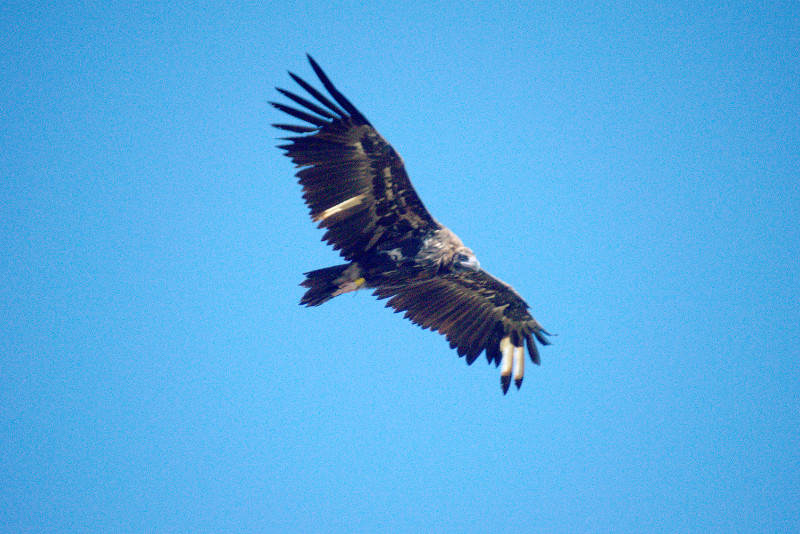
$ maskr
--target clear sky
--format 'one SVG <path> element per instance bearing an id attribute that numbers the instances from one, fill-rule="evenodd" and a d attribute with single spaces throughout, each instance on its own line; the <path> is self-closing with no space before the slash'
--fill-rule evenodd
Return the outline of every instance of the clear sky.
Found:
<path id="1" fill-rule="evenodd" d="M 797 2 L 519 3 L 246 2 L 245 3 L 3 2 L 0 17 L 0 532 L 787 532 L 800 530 L 800 378 L 798 261 L 800 254 L 800 9 Z M 438 334 L 421 330 L 363 291 L 309 310 L 300 306 L 302 272 L 338 263 L 309 219 L 289 161 L 275 147 L 275 85 L 294 90 L 286 69 L 312 80 L 304 53 L 311 52 L 339 87 L 399 151 L 426 207 L 474 250 L 485 269 L 516 287 L 554 338 L 538 367 L 529 364 L 522 390 L 501 395 L 498 372 L 481 358 L 469 368 Z"/>

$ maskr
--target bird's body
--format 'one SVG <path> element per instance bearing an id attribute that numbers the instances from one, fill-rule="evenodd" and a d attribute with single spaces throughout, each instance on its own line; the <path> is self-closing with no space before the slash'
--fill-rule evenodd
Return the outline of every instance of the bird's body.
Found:
<path id="1" fill-rule="evenodd" d="M 276 108 L 309 124 L 305 125 L 274 124 L 278 128 L 298 134 L 285 139 L 290 143 L 280 146 L 300 169 L 297 174 L 313 220 L 327 230 L 323 238 L 337 250 L 348 263 L 309 272 L 302 285 L 308 288 L 300 303 L 315 307 L 338 295 L 364 288 L 373 289 L 377 298 L 389 298 L 387 304 L 420 326 L 440 331 L 470 364 L 485 350 L 488 361 L 501 366 L 501 386 L 506 393 L 513 375 L 517 388 L 521 385 L 524 372 L 524 345 L 534 363 L 540 363 L 534 339 L 548 345 L 543 327 L 527 313 L 528 306 L 512 288 L 482 270 L 473 252 L 451 231 L 439 223 L 428 213 L 411 184 L 400 157 L 367 120 L 333 85 L 309 55 L 311 65 L 333 101 L 294 74 L 292 78 L 315 99 L 316 103 L 283 89 L 277 90 L 304 109 L 273 103 Z"/>

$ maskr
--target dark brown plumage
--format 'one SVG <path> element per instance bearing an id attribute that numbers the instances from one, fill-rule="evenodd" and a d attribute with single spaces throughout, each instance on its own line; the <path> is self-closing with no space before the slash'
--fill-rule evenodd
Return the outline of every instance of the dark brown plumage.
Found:
<path id="1" fill-rule="evenodd" d="M 411 184 L 399 155 L 358 110 L 337 90 L 311 56 L 308 61 L 333 101 L 293 73 L 289 74 L 316 102 L 282 89 L 277 90 L 300 107 L 294 107 L 272 102 L 277 109 L 308 124 L 273 124 L 277 128 L 296 134 L 286 138 L 287 144 L 279 145 L 300 169 L 297 173 L 312 219 L 327 230 L 323 237 L 349 263 L 309 272 L 302 285 L 308 288 L 300 303 L 310 306 L 319 305 L 340 294 L 369 287 L 379 299 L 388 298 L 387 304 L 420 326 L 441 332 L 469 365 L 485 350 L 487 360 L 501 366 L 501 387 L 506 393 L 513 375 L 516 386 L 520 387 L 524 373 L 524 345 L 533 363 L 540 364 L 540 359 L 534 338 L 544 346 L 550 343 L 544 336 L 549 335 L 528 312 L 528 306 L 512 287 L 481 270 L 474 254 L 456 235 L 435 220 L 425 208 Z"/>

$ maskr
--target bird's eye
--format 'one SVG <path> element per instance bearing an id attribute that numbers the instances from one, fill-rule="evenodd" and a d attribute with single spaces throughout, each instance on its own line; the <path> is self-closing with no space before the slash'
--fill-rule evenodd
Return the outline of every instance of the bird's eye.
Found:
<path id="1" fill-rule="evenodd" d="M 460 262 L 467 262 L 469 261 L 469 257 L 467 255 L 463 254 L 458 254 L 457 257 L 457 261 Z"/>

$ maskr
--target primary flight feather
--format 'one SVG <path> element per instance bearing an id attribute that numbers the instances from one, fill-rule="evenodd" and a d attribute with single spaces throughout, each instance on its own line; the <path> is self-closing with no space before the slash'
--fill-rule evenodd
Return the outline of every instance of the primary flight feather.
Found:
<path id="1" fill-rule="evenodd" d="M 528 306 L 512 287 L 482 270 L 475 255 L 455 234 L 435 220 L 426 209 L 412 186 L 399 155 L 360 112 L 337 90 L 313 58 L 308 56 L 311 66 L 330 98 L 294 74 L 288 73 L 316 102 L 283 89 L 276 89 L 299 107 L 271 102 L 274 107 L 306 124 L 273 124 L 277 128 L 297 134 L 284 139 L 288 143 L 279 146 L 300 170 L 296 173 L 313 221 L 326 230 L 324 238 L 348 263 L 308 272 L 302 285 L 308 288 L 300 303 L 315 307 L 338 295 L 363 288 L 373 289 L 378 299 L 389 298 L 387 304 L 421 327 L 439 331 L 470 365 L 484 350 L 489 363 L 501 366 L 501 388 L 506 394 L 512 378 L 519 389 L 524 375 L 524 346 L 534 364 L 540 364 L 540 359 L 534 338 L 544 346 L 550 343 L 544 336 L 549 334 L 528 312 Z"/>

